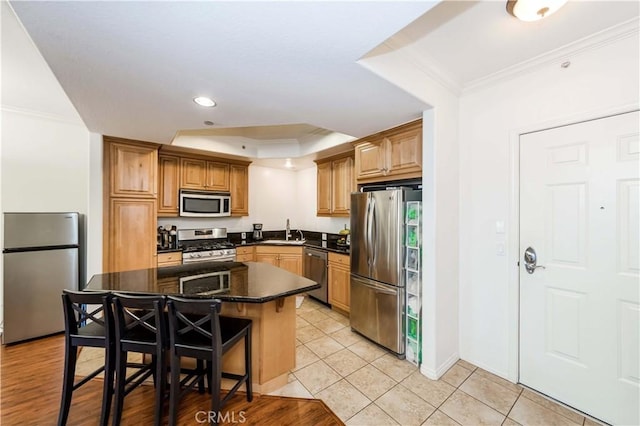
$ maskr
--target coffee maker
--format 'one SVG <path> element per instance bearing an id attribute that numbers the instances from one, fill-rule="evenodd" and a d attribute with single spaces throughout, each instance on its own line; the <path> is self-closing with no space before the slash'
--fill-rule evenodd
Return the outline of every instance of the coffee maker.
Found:
<path id="1" fill-rule="evenodd" d="M 263 239 L 262 228 L 263 225 L 261 224 L 253 224 L 253 240 L 254 240 L 258 241 Z"/>

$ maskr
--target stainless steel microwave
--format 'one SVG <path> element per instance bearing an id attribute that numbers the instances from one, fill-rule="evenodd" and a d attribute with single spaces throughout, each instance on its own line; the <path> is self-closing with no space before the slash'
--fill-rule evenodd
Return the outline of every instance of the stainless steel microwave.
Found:
<path id="1" fill-rule="evenodd" d="M 230 193 L 186 190 L 180 190 L 179 197 L 179 215 L 185 217 L 221 217 L 230 216 Z"/>

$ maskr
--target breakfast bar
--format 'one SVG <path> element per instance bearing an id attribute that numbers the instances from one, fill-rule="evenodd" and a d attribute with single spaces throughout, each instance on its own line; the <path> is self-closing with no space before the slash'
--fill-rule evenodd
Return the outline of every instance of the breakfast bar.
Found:
<path id="1" fill-rule="evenodd" d="M 252 319 L 252 366 L 254 392 L 267 393 L 285 385 L 289 371 L 295 367 L 296 329 L 295 295 L 319 288 L 320 284 L 269 264 L 252 262 L 215 262 L 211 261 L 174 266 L 98 274 L 94 275 L 84 289 L 88 291 L 99 290 L 144 295 L 169 295 L 190 298 L 207 298 L 222 300 L 222 315 L 232 317 Z M 237 345 L 223 357 L 223 370 L 234 373 L 243 373 L 244 351 L 243 345 Z"/>

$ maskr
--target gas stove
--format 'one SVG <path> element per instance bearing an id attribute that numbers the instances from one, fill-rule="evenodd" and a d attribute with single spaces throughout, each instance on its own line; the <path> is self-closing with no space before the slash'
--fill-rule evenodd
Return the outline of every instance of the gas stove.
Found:
<path id="1" fill-rule="evenodd" d="M 235 246 L 227 241 L 227 232 L 226 228 L 206 228 L 202 229 L 178 230 L 178 241 L 183 250 L 182 259 L 183 263 L 201 262 L 208 261 L 235 261 L 236 255 Z"/>

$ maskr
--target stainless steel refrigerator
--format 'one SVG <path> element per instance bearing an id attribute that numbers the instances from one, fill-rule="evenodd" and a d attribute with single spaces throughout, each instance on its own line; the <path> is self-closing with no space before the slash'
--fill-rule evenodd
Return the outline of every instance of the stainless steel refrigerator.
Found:
<path id="1" fill-rule="evenodd" d="M 11 343 L 55 333 L 64 330 L 64 326 L 61 296 L 63 289 L 78 289 L 80 272 L 79 265 L 79 213 L 4 213 L 4 248 L 3 252 L 4 272 L 4 324 L 2 338 L 2 344 Z"/>
<path id="2" fill-rule="evenodd" d="M 352 329 L 401 356 L 405 354 L 404 319 L 405 300 L 404 247 L 404 211 L 406 201 L 421 201 L 421 191 L 417 190 L 393 189 L 351 194 L 351 216 L 350 220 L 351 232 L 351 267 L 350 324 Z"/>

